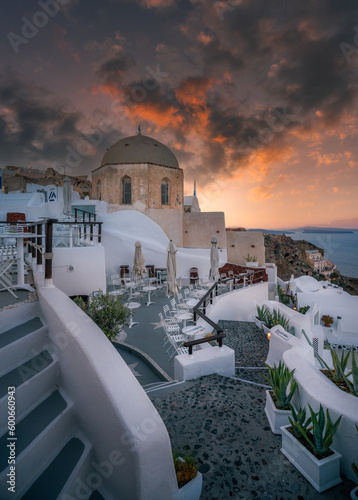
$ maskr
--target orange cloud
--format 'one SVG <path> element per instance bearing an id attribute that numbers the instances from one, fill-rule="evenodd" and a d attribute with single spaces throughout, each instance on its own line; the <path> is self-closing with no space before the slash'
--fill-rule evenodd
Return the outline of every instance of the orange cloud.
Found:
<path id="1" fill-rule="evenodd" d="M 174 0 L 142 0 L 142 5 L 148 8 L 165 8 L 171 6 L 174 2 Z"/>
<path id="2" fill-rule="evenodd" d="M 262 202 L 267 200 L 273 197 L 273 194 L 269 186 L 261 185 L 255 187 L 250 189 L 247 194 L 248 201 L 249 200 L 255 202 Z"/>

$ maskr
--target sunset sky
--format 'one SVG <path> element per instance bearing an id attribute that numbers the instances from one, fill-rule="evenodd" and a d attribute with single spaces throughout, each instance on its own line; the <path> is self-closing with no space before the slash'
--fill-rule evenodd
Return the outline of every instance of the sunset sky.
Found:
<path id="1" fill-rule="evenodd" d="M 45 169 L 52 166 L 69 174 L 89 174 L 98 166 L 107 148 L 123 137 L 135 134 L 140 123 L 143 134 L 153 137 L 170 147 L 184 170 L 186 194 L 192 194 L 194 179 L 201 208 L 206 211 L 225 211 L 227 226 L 274 228 L 324 224 L 358 228 L 358 127 L 357 112 L 358 82 L 358 5 L 356 0 L 128 0 L 14 0 L 1 3 L 0 166 L 13 165 Z"/>

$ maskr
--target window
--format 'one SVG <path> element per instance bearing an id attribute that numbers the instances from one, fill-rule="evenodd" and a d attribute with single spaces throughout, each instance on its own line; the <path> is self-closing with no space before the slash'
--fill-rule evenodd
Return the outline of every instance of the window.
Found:
<path id="1" fill-rule="evenodd" d="M 130 204 L 132 203 L 131 198 L 131 178 L 127 176 L 125 176 L 122 180 L 122 204 Z"/>
<path id="2" fill-rule="evenodd" d="M 98 180 L 97 185 L 97 200 L 101 200 L 101 180 Z"/>
<path id="3" fill-rule="evenodd" d="M 169 205 L 169 180 L 165 178 L 165 179 L 162 180 L 161 187 L 161 204 L 164 205 Z"/>

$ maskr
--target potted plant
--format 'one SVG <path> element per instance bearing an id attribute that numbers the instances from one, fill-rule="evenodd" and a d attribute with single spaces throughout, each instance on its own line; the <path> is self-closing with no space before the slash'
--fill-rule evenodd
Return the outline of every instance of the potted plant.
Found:
<path id="1" fill-rule="evenodd" d="M 184 459 L 174 452 L 173 457 L 179 490 L 174 496 L 176 500 L 199 500 L 202 488 L 202 474 L 198 471 L 193 456 L 188 453 L 184 458 Z"/>
<path id="2" fill-rule="evenodd" d="M 327 327 L 331 327 L 334 321 L 333 317 L 328 315 L 322 315 L 321 320 L 322 321 L 324 322 L 324 326 Z"/>
<path id="3" fill-rule="evenodd" d="M 118 298 L 108 294 L 99 293 L 92 298 L 91 302 L 86 304 L 81 297 L 76 297 L 74 301 L 97 325 L 103 332 L 109 340 L 113 342 L 124 325 L 129 325 L 128 320 L 130 317 L 131 312 Z"/>
<path id="4" fill-rule="evenodd" d="M 248 255 L 243 257 L 245 261 L 245 267 L 258 267 L 259 264 L 256 256 L 250 256 L 249 252 Z"/>
<path id="5" fill-rule="evenodd" d="M 281 434 L 281 427 L 289 423 L 288 419 L 291 413 L 289 404 L 297 388 L 297 382 L 293 377 L 294 369 L 290 372 L 288 368 L 280 361 L 278 368 L 275 364 L 273 368 L 268 365 L 269 373 L 269 377 L 264 377 L 268 382 L 272 388 L 272 391 L 266 390 L 266 401 L 265 412 L 270 425 L 271 429 L 274 434 Z"/>
<path id="6" fill-rule="evenodd" d="M 293 413 L 290 419 L 291 425 L 282 426 L 282 446 L 281 451 L 288 459 L 314 487 L 320 493 L 334 486 L 342 481 L 340 477 L 340 460 L 341 456 L 338 452 L 331 448 L 334 436 L 338 428 L 342 415 L 333 424 L 330 418 L 328 408 L 325 415 L 321 404 L 317 414 L 313 410 L 309 404 L 310 417 L 308 421 L 304 422 L 303 410 Z"/>

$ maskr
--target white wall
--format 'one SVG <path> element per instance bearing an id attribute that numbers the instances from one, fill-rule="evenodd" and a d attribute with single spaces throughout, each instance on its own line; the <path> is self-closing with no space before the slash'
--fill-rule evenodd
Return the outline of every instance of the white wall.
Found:
<path id="1" fill-rule="evenodd" d="M 145 215 L 137 211 L 127 210 L 123 210 L 108 214 L 101 214 L 98 219 L 103 221 L 102 232 L 103 236 L 102 243 L 105 249 L 106 263 L 106 271 L 108 275 L 118 272 L 120 265 L 128 265 L 132 270 L 134 255 L 134 245 L 136 241 L 142 242 L 142 249 L 146 265 L 153 265 L 159 268 L 166 268 L 167 250 L 169 239 L 159 225 Z M 199 268 L 199 276 L 208 276 L 210 267 L 210 249 L 197 249 L 178 248 L 177 257 L 177 276 L 184 278 L 189 276 L 189 269 L 194 266 Z M 220 265 L 226 264 L 226 249 L 220 252 Z"/>
<path id="2" fill-rule="evenodd" d="M 78 247 L 67 248 L 63 247 L 58 247 L 54 248 L 53 271 L 53 284 L 68 296 L 79 295 L 87 295 L 97 290 L 106 290 L 105 259 L 105 252 L 103 246 L 98 246 Z"/>
<path id="3" fill-rule="evenodd" d="M 156 410 L 136 379 L 116 350 L 98 327 L 68 297 L 55 287 L 43 288 L 43 272 L 34 272 L 41 310 L 48 327 L 50 340 L 58 346 L 58 358 L 60 366 L 60 389 L 64 391 L 73 402 L 78 424 L 94 447 L 96 462 L 106 461 L 112 452 L 119 451 L 124 461 L 105 481 L 105 487 L 113 494 L 114 498 L 126 498 L 136 500 L 153 500 L 172 498 L 172 492 L 177 490 L 170 440 L 164 424 Z"/>
<path id="4" fill-rule="evenodd" d="M 232 292 L 218 296 L 208 314 L 209 318 L 216 323 L 220 320 L 247 321 L 253 321 L 256 314 L 256 304 L 268 299 L 268 283 L 264 282 L 256 285 L 248 286 Z"/>

